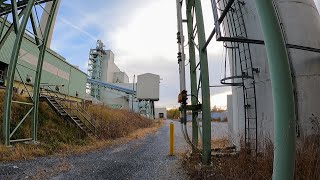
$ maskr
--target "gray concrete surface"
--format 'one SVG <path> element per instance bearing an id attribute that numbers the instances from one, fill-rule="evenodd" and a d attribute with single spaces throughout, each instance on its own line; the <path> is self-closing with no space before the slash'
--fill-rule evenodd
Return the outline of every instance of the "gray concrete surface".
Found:
<path id="1" fill-rule="evenodd" d="M 169 157 L 168 155 L 168 139 L 169 135 L 168 126 L 170 121 L 166 121 L 164 125 L 154 134 L 149 135 L 144 138 L 132 141 L 126 144 L 114 146 L 97 151 L 84 154 L 67 156 L 68 157 L 49 157 L 39 158 L 32 160 L 0 164 L 0 179 L 85 179 L 87 180 L 92 179 L 140 179 L 172 179 L 176 180 L 188 178 L 181 166 L 177 156 Z M 187 150 L 187 145 L 184 140 L 180 130 L 180 124 L 175 121 L 175 147 L 176 152 L 181 152 Z"/>
<path id="2" fill-rule="evenodd" d="M 170 180 L 189 179 L 181 165 L 178 156 L 168 157 L 169 122 L 172 122 L 168 120 L 155 134 L 150 134 L 143 138 L 131 141 L 128 143 L 105 148 L 97 151 L 63 157 L 54 156 L 38 158 L 32 160 L 4 163 L 0 163 L 0 180 L 5 179 L 74 179 L 93 180 L 108 179 L 112 180 L 123 179 L 135 179 L 140 180 L 159 179 Z M 187 151 L 188 147 L 182 135 L 179 122 L 175 122 L 175 152 L 179 153 Z M 212 133 L 213 137 L 224 137 L 227 132 L 227 123 L 212 123 Z M 191 123 L 188 124 L 189 134 L 191 131 Z"/>

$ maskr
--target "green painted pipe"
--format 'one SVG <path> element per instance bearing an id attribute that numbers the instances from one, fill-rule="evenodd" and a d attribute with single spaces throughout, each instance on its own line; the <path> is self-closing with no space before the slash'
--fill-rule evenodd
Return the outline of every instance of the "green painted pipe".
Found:
<path id="1" fill-rule="evenodd" d="M 54 17 L 55 12 L 57 8 L 58 0 L 55 0 L 50 11 L 48 20 L 45 28 L 44 37 L 42 41 L 42 45 L 40 47 L 40 51 L 38 59 L 37 68 L 35 79 L 35 81 L 33 90 L 34 107 L 32 125 L 32 134 L 33 142 L 37 144 L 38 138 L 37 140 L 38 120 L 39 107 L 40 87 L 41 79 L 43 66 L 45 54 L 47 49 L 47 44 L 52 24 Z"/>
<path id="2" fill-rule="evenodd" d="M 272 1 L 266 0 L 256 0 L 256 5 L 264 37 L 267 54 L 271 80 L 273 100 L 274 116 L 274 151 L 273 174 L 273 179 L 278 180 L 287 180 L 294 179 L 295 146 L 295 115 L 293 87 L 288 55 L 281 29 Z"/>
<path id="3" fill-rule="evenodd" d="M 204 23 L 202 9 L 201 0 L 195 0 L 195 9 L 196 21 L 198 33 L 198 39 L 199 47 L 201 47 L 199 53 L 200 64 L 201 78 L 201 83 L 202 105 L 202 163 L 204 164 L 208 164 L 210 163 L 211 155 L 211 116 L 210 95 L 209 74 L 208 63 L 207 50 L 201 50 L 205 45 L 206 41 Z"/>
<path id="4" fill-rule="evenodd" d="M 194 37 L 193 36 L 193 24 L 192 8 L 194 5 L 194 1 L 190 0 L 192 1 L 187 1 L 187 19 L 188 33 L 189 53 L 190 71 L 190 75 L 191 95 L 192 95 L 191 99 L 191 103 L 192 105 L 196 105 L 198 104 L 197 93 L 197 78 L 196 65 L 195 46 L 193 42 Z M 192 142 L 194 146 L 198 146 L 198 138 L 199 140 L 198 133 L 198 126 L 196 116 L 197 118 L 197 111 L 192 111 Z M 195 151 L 195 149 L 192 150 Z"/>

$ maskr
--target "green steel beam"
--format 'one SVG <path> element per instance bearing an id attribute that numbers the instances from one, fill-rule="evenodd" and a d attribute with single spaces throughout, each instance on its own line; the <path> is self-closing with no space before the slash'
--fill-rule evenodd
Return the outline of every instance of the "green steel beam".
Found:
<path id="1" fill-rule="evenodd" d="M 36 24 L 35 16 L 33 12 L 32 10 L 30 18 L 33 31 L 35 39 L 37 46 L 41 45 L 40 44 L 39 36 Z"/>
<path id="2" fill-rule="evenodd" d="M 211 153 L 211 128 L 210 95 L 209 79 L 208 66 L 207 50 L 205 49 L 206 50 L 201 50 L 199 51 L 200 61 L 201 81 L 202 103 L 202 158 L 202 163 L 204 164 L 208 164 L 210 163 Z M 204 47 L 206 40 L 205 33 L 203 16 L 202 9 L 201 0 L 195 0 L 195 7 L 196 21 L 198 33 L 198 39 L 199 47 Z"/>
<path id="3" fill-rule="evenodd" d="M 52 7 L 50 11 L 49 15 L 45 29 L 44 36 L 40 50 L 37 67 L 36 73 L 35 82 L 33 90 L 34 108 L 33 113 L 32 130 L 32 134 L 33 142 L 36 143 L 37 141 L 37 134 L 38 118 L 39 104 L 40 90 L 40 86 L 42 71 L 45 53 L 46 53 L 48 39 L 52 24 L 54 16 L 57 6 L 58 0 L 54 0 L 53 3 Z"/>
<path id="4" fill-rule="evenodd" d="M 195 43 L 194 45 L 193 41 L 194 38 L 193 33 L 193 19 L 192 10 L 194 6 L 194 0 L 188 0 L 187 3 L 187 19 L 188 33 L 189 53 L 190 73 L 191 94 L 191 103 L 192 105 L 196 105 L 198 104 L 197 83 L 197 76 L 196 71 L 193 70 L 196 68 Z M 198 112 L 193 110 L 192 113 L 192 142 L 197 148 L 198 144 L 198 126 L 196 117 L 197 117 Z"/>
<path id="5" fill-rule="evenodd" d="M 0 40 L 0 49 L 1 49 L 6 41 L 13 30 L 14 28 L 13 29 L 13 24 L 11 24 L 10 27 L 9 27 L 4 35 Z M 24 9 L 20 11 L 18 17 L 19 15 L 19 20 L 21 16 L 24 15 L 25 11 L 25 9 Z"/>
<path id="6" fill-rule="evenodd" d="M 19 20 L 17 8 L 17 4 L 16 0 L 11 0 L 11 8 L 12 12 L 13 24 L 16 35 L 17 34 L 19 25 Z"/>
<path id="7" fill-rule="evenodd" d="M 29 0 L 25 10 L 24 15 L 22 20 L 17 35 L 16 33 L 16 37 L 13 49 L 11 56 L 10 63 L 8 69 L 7 87 L 6 88 L 5 97 L 3 119 L 3 135 L 5 145 L 8 146 L 10 145 L 10 127 L 11 111 L 12 99 L 13 89 L 13 85 L 16 67 L 19 54 L 19 52 L 24 35 L 29 16 L 30 16 L 32 9 L 35 0 Z"/>
<path id="8" fill-rule="evenodd" d="M 272 1 L 260 0 L 256 0 L 256 5 L 262 28 L 268 58 L 271 81 L 272 88 L 274 115 L 274 151 L 273 174 L 273 179 L 277 180 L 288 179 L 294 179 L 295 151 L 295 105 L 294 100 L 292 79 L 288 55 L 284 39 L 282 33 Z"/>
<path id="9" fill-rule="evenodd" d="M 0 16 L 8 14 L 10 14 L 12 10 L 11 4 L 9 4 L 5 3 L 0 10 Z M 20 10 L 25 8 L 28 2 L 28 0 L 19 0 L 17 3 L 17 10 Z M 47 2 L 54 1 L 52 0 L 36 0 L 34 4 L 39 5 L 39 4 L 43 4 Z"/>
<path id="10" fill-rule="evenodd" d="M 10 137 L 11 138 L 18 129 L 26 119 L 32 111 L 33 109 L 33 107 L 31 107 L 31 108 L 18 124 L 15 129 L 11 132 Z"/>
<path id="11" fill-rule="evenodd" d="M 6 15 L 2 18 L 1 19 L 2 21 L 0 25 L 0 41 L 2 39 L 2 35 L 4 30 L 5 25 L 7 20 L 8 14 Z"/>

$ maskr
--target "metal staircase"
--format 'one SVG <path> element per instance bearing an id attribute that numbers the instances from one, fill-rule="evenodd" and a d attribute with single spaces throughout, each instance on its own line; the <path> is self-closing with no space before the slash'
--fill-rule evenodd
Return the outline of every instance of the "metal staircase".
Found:
<path id="1" fill-rule="evenodd" d="M 58 115 L 64 119 L 67 123 L 73 124 L 89 136 L 95 136 L 96 134 L 96 127 L 94 119 L 90 117 L 90 115 L 83 109 L 78 105 L 78 102 L 69 100 L 64 96 L 60 96 L 50 88 L 50 86 L 45 87 L 47 88 L 42 88 L 40 99 L 45 100 L 46 100 L 49 105 L 56 113 Z"/>
<path id="2" fill-rule="evenodd" d="M 250 44 L 243 42 L 228 42 L 230 43 L 225 43 L 225 47 L 230 51 L 229 55 L 232 59 L 234 70 L 231 77 L 225 78 L 221 80 L 221 84 L 228 84 L 234 86 L 242 86 L 243 92 L 244 105 L 245 127 L 245 147 L 248 151 L 257 153 L 257 119 L 256 96 L 255 82 L 254 75 L 260 71 L 253 67 L 250 49 Z M 223 26 L 224 36 L 240 38 L 246 39 L 248 38 L 242 11 L 242 7 L 245 6 L 244 1 L 236 0 L 233 4 L 231 8 L 227 13 L 226 18 L 223 22 Z M 225 8 L 227 4 L 227 0 L 221 0 L 217 2 L 218 8 L 221 12 Z M 226 83 L 226 80 L 231 80 L 231 83 Z M 240 68 L 240 72 L 236 71 Z"/>

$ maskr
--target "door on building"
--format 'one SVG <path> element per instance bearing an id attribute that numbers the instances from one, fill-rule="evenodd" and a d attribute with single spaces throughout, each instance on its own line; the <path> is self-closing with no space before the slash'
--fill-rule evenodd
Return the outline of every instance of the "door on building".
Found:
<path id="1" fill-rule="evenodd" d="M 5 84 L 6 74 L 8 66 L 9 65 L 0 61 L 0 86 L 4 86 Z"/>
<path id="2" fill-rule="evenodd" d="M 164 118 L 164 113 L 159 113 L 159 118 Z"/>

